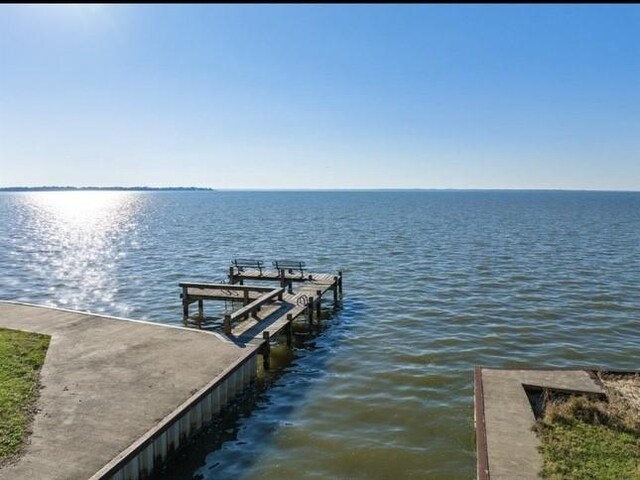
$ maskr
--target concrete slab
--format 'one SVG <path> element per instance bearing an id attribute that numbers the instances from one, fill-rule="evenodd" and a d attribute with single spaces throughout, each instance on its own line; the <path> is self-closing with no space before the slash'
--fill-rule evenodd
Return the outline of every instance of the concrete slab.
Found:
<path id="1" fill-rule="evenodd" d="M 232 364 L 254 353 L 256 345 L 236 345 L 216 333 L 21 304 L 0 302 L 0 327 L 30 331 L 50 335 L 51 341 L 41 373 L 42 386 L 31 436 L 23 454 L 17 462 L 0 469 L 0 478 L 16 480 L 87 479 L 121 453 Z"/>
<path id="2" fill-rule="evenodd" d="M 476 391 L 476 417 L 476 435 L 485 435 L 484 439 L 478 439 L 478 464 L 486 463 L 486 473 L 479 468 L 478 476 L 479 480 L 486 478 L 493 480 L 531 480 L 538 479 L 543 466 L 542 458 L 538 450 L 539 444 L 538 438 L 532 428 L 535 422 L 535 417 L 525 390 L 525 386 L 550 388 L 551 389 L 600 394 L 604 393 L 587 372 L 583 370 L 500 370 L 483 368 L 476 371 Z"/>

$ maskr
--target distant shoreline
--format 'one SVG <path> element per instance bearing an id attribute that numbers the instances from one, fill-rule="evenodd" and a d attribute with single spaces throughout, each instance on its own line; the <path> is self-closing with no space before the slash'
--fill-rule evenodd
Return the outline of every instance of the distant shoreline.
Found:
<path id="1" fill-rule="evenodd" d="M 124 187 L 111 186 L 109 187 L 101 187 L 91 186 L 85 187 L 63 186 L 39 186 L 37 187 L 0 187 L 0 192 L 37 192 L 74 191 L 216 191 L 212 188 L 200 187 L 148 187 L 144 186 Z"/>

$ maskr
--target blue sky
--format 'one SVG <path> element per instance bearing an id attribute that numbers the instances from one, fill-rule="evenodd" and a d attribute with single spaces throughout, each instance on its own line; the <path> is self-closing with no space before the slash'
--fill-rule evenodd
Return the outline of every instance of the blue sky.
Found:
<path id="1" fill-rule="evenodd" d="M 1 6 L 0 16 L 0 185 L 186 185 L 232 188 L 541 188 L 640 190 L 640 7 L 634 6 L 112 6 Z"/>

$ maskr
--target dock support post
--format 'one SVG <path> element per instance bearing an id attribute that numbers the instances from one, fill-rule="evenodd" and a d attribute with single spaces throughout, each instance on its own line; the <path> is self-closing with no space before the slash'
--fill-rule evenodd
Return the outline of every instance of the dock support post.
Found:
<path id="1" fill-rule="evenodd" d="M 334 275 L 334 282 L 332 287 L 333 295 L 333 305 L 334 309 L 337 308 L 338 302 L 338 277 Z"/>
<path id="2" fill-rule="evenodd" d="M 307 308 L 308 310 L 308 318 L 309 324 L 311 324 L 313 320 L 313 319 L 314 297 L 309 297 Z"/>
<path id="3" fill-rule="evenodd" d="M 243 293 L 244 297 L 243 298 L 243 305 L 245 306 L 249 304 L 250 303 L 249 296 L 249 292 L 248 290 L 244 290 Z"/>
<path id="4" fill-rule="evenodd" d="M 289 294 L 293 294 L 293 282 L 294 281 L 290 280 L 288 282 L 288 292 Z"/>
<path id="5" fill-rule="evenodd" d="M 317 290 L 316 293 L 317 297 L 316 306 L 316 316 L 318 323 L 320 319 L 321 309 L 321 298 L 322 292 L 319 290 Z"/>
<path id="6" fill-rule="evenodd" d="M 187 324 L 189 313 L 189 301 L 188 297 L 187 288 L 183 287 L 182 299 L 183 307 L 183 322 Z"/>
<path id="7" fill-rule="evenodd" d="M 286 286 L 285 273 L 283 269 L 279 270 L 280 283 L 280 287 L 284 288 Z"/>
<path id="8" fill-rule="evenodd" d="M 286 342 L 288 347 L 292 347 L 292 326 L 293 318 L 292 314 L 287 314 L 287 318 L 286 337 Z"/>
<path id="9" fill-rule="evenodd" d="M 204 315 L 203 303 L 203 299 L 199 299 L 198 302 L 198 309 L 199 317 L 202 319 Z"/>
<path id="10" fill-rule="evenodd" d="M 343 289 L 342 280 L 343 274 L 342 276 L 342 271 L 339 271 L 338 282 L 338 286 L 339 296 L 341 300 L 343 296 Z"/>
<path id="11" fill-rule="evenodd" d="M 234 274 L 234 267 L 232 266 L 230 267 L 229 268 L 229 282 L 230 284 L 234 284 L 235 283 Z"/>
<path id="12" fill-rule="evenodd" d="M 265 341 L 263 349 L 263 366 L 266 371 L 270 368 L 270 335 L 268 331 L 264 331 L 263 334 L 263 338 Z"/>
<path id="13" fill-rule="evenodd" d="M 224 319 L 224 331 L 225 335 L 231 335 L 232 331 L 231 326 L 231 315 L 229 314 L 225 314 Z"/>

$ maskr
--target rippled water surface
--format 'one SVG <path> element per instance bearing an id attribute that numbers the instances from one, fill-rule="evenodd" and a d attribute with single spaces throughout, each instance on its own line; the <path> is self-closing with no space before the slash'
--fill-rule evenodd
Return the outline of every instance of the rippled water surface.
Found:
<path id="1" fill-rule="evenodd" d="M 473 366 L 602 366 L 637 369 L 640 323 L 640 194 L 557 192 L 147 192 L 0 193 L 0 298 L 71 308 L 166 323 L 182 323 L 177 282 L 184 280 L 222 280 L 232 256 L 304 258 L 314 270 L 344 270 L 345 305 L 318 336 L 299 338 L 295 352 L 275 349 L 277 368 L 265 380 L 272 388 L 258 388 L 212 432 L 204 437 L 166 474 L 167 478 L 347 478 L 360 479 L 431 478 L 473 478 L 475 465 L 472 413 Z"/>

